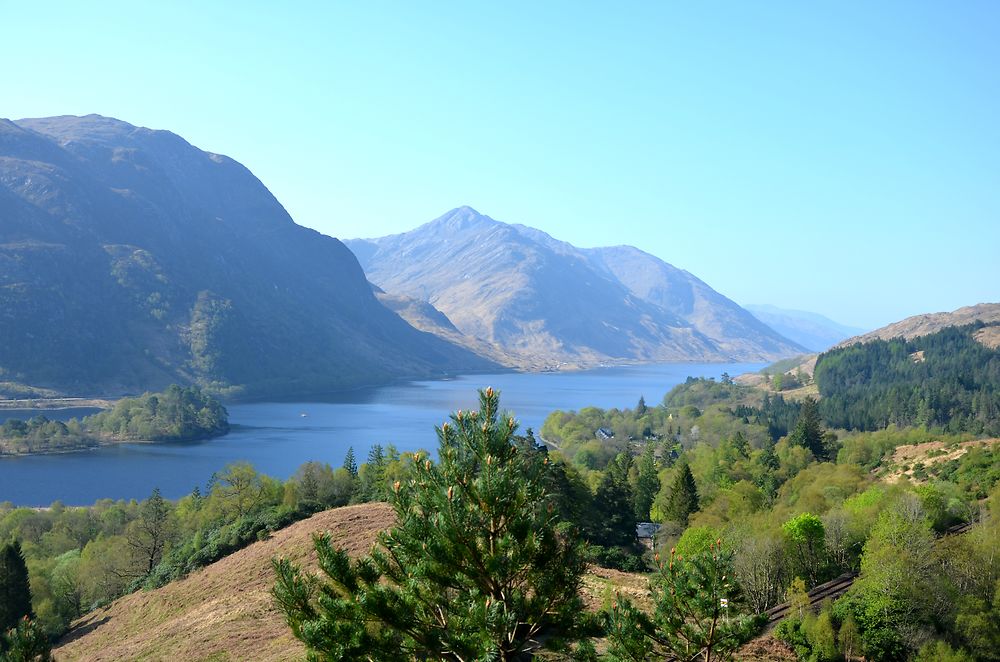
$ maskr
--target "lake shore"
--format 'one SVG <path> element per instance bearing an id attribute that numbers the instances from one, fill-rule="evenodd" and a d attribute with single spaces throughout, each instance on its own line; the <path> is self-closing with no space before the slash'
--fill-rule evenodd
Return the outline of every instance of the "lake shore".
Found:
<path id="1" fill-rule="evenodd" d="M 114 404 L 115 400 L 77 397 L 64 397 L 60 398 L 42 398 L 4 399 L 0 400 L 0 410 L 17 409 L 31 409 L 41 411 L 80 408 L 89 408 L 110 409 Z"/>

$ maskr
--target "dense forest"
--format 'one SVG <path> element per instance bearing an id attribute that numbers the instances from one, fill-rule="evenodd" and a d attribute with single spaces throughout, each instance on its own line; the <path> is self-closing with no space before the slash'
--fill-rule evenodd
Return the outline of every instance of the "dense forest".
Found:
<path id="1" fill-rule="evenodd" d="M 892 424 L 900 426 L 939 426 L 949 431 L 968 431 L 977 434 L 1000 435 L 1000 349 L 990 349 L 972 336 L 985 325 L 981 323 L 960 327 L 950 327 L 932 334 L 912 339 L 877 340 L 833 350 L 819 356 L 815 371 L 815 380 L 819 388 L 822 414 L 829 425 L 839 428 L 863 430 L 877 430 Z"/>
<path id="2" fill-rule="evenodd" d="M 219 402 L 196 386 L 186 387 L 173 385 L 159 393 L 148 393 L 135 398 L 124 398 L 118 401 L 113 408 L 78 420 L 72 419 L 65 423 L 50 420 L 41 414 L 28 420 L 7 419 L 0 428 L 0 454 L 17 454 L 54 452 L 84 448 L 114 441 L 176 441 L 206 439 L 226 434 L 229 429 L 227 412 Z"/>

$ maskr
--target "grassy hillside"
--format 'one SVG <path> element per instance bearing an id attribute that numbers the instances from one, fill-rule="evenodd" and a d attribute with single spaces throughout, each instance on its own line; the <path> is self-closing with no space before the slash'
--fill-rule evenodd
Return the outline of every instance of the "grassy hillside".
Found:
<path id="1" fill-rule="evenodd" d="M 54 648 L 55 659 L 61 662 L 81 661 L 108 662 L 130 660 L 176 660 L 218 662 L 241 660 L 273 661 L 302 659 L 306 650 L 296 640 L 273 604 L 270 592 L 275 580 L 270 562 L 274 556 L 286 557 L 314 571 L 317 567 L 312 535 L 328 530 L 335 545 L 345 548 L 352 557 L 367 553 L 379 532 L 393 525 L 394 513 L 386 503 L 370 503 L 327 510 L 292 525 L 185 578 L 158 589 L 130 594 L 79 619 Z M 649 609 L 646 576 L 592 566 L 583 578 L 583 599 L 592 612 L 608 606 L 619 595 L 626 595 Z"/>
<path id="2" fill-rule="evenodd" d="M 81 618 L 54 649 L 55 658 L 60 661 L 167 660 L 211 661 L 248 660 L 271 661 L 301 659 L 305 650 L 292 635 L 272 603 L 269 591 L 274 581 L 270 559 L 280 555 L 315 567 L 316 560 L 311 541 L 312 534 L 329 530 L 334 542 L 356 556 L 367 552 L 377 533 L 391 525 L 395 517 L 387 504 L 375 503 L 328 510 L 293 525 L 181 580 L 152 591 L 141 591 L 124 597 Z"/>

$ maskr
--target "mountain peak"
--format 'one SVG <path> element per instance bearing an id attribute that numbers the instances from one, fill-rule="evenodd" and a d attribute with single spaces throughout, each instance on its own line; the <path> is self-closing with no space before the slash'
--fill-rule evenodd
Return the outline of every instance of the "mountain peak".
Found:
<path id="1" fill-rule="evenodd" d="M 494 226 L 501 223 L 488 216 L 482 214 L 470 206 L 464 205 L 447 212 L 441 216 L 428 223 L 426 227 L 451 231 L 461 231 L 470 229 Z"/>

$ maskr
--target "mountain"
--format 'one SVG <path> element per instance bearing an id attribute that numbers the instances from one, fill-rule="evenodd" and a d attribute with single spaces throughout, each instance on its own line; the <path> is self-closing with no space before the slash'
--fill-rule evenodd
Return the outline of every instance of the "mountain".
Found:
<path id="1" fill-rule="evenodd" d="M 459 207 L 411 232 L 374 239 L 345 241 L 358 258 L 370 280 L 385 292 L 430 304 L 459 331 L 474 342 L 485 342 L 523 366 L 588 365 L 611 361 L 760 361 L 801 353 L 802 349 L 693 276 L 633 247 L 580 249 L 532 228 L 499 222 L 468 207 Z"/>
<path id="2" fill-rule="evenodd" d="M 1000 321 L 1000 303 L 981 303 L 976 305 L 963 307 L 951 312 L 941 312 L 916 315 L 864 334 L 852 337 L 839 343 L 838 346 L 842 347 L 877 339 L 887 340 L 899 337 L 910 339 L 935 333 L 948 327 L 965 325 L 980 321 L 988 324 Z M 979 341 L 990 346 L 998 342 L 996 327 L 987 327 L 977 332 L 976 337 Z"/>
<path id="3" fill-rule="evenodd" d="M 818 352 L 833 346 L 844 339 L 864 333 L 865 329 L 842 325 L 818 313 L 780 308 L 772 305 L 755 305 L 749 304 L 742 306 L 767 325 L 811 351 Z"/>
<path id="4" fill-rule="evenodd" d="M 230 158 L 197 149 L 173 133 L 136 127 L 122 121 L 93 115 L 0 121 L 0 361 L 0 382 L 26 384 L 79 395 L 118 394 L 160 388 L 174 382 L 196 382 L 228 395 L 266 396 L 314 393 L 413 376 L 489 368 L 494 364 L 435 336 L 418 331 L 378 302 L 353 254 L 340 241 L 295 224 L 277 200 L 250 171 Z"/>

